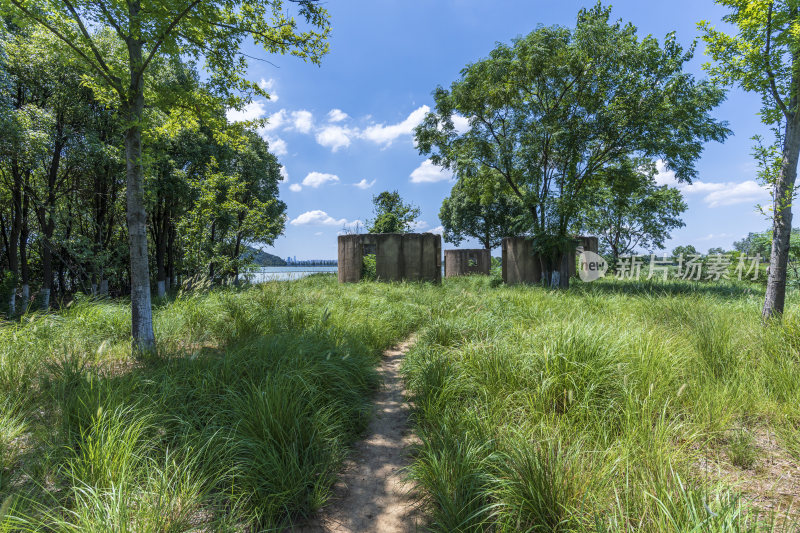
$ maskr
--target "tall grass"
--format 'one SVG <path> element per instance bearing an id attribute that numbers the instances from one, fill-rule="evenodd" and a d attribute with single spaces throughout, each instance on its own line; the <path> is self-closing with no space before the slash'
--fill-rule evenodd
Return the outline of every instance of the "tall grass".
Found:
<path id="1" fill-rule="evenodd" d="M 366 426 L 371 413 L 371 395 L 379 383 L 375 368 L 381 351 L 418 327 L 426 312 L 417 299 L 406 298 L 410 287 L 369 284 L 341 287 L 333 280 L 320 277 L 289 283 L 271 283 L 239 291 L 226 290 L 161 302 L 154 315 L 159 344 L 157 357 L 132 360 L 127 339 L 129 315 L 124 302 L 79 302 L 60 315 L 31 315 L 18 324 L 0 328 L 0 480 L 0 529 L 78 531 L 181 531 L 241 529 L 276 530 L 314 512 L 325 504 L 347 448 Z M 417 286 L 413 291 L 420 295 L 432 290 Z"/>
<path id="2" fill-rule="evenodd" d="M 294 282 L 275 282 L 245 289 L 229 289 L 159 301 L 155 314 L 159 356 L 133 360 L 128 343 L 129 313 L 124 302 L 79 302 L 59 315 L 33 314 L 0 330 L 0 531 L 114 531 L 281 530 L 325 506 L 342 460 L 371 417 L 371 396 L 380 382 L 375 370 L 381 350 L 416 331 L 418 340 L 402 366 L 413 404 L 413 424 L 420 439 L 409 473 L 418 486 L 433 531 L 695 531 L 700 532 L 790 530 L 781 508 L 771 516 L 706 465 L 721 457 L 742 477 L 750 476 L 764 459 L 754 436 L 768 432 L 790 456 L 800 461 L 800 317 L 792 294 L 783 323 L 760 324 L 761 293 L 745 285 L 723 284 L 596 282 L 554 292 L 535 287 L 499 287 L 488 276 L 444 281 L 442 285 L 369 283 L 338 285 L 332 276 L 317 276 Z"/>
<path id="3" fill-rule="evenodd" d="M 721 477 L 701 467 L 724 452 L 742 479 L 751 475 L 759 450 L 742 436 L 756 430 L 783 430 L 781 445 L 797 454 L 800 330 L 794 294 L 783 324 L 762 325 L 759 313 L 762 295 L 744 285 L 721 285 L 601 282 L 577 285 L 568 292 L 554 292 L 534 287 L 494 287 L 489 279 L 448 280 L 435 319 L 420 331 L 419 341 L 406 358 L 404 372 L 413 398 L 415 423 L 421 442 L 411 474 L 421 488 L 434 531 L 733 531 L 790 530 L 783 508 L 774 513 L 762 512 Z"/>

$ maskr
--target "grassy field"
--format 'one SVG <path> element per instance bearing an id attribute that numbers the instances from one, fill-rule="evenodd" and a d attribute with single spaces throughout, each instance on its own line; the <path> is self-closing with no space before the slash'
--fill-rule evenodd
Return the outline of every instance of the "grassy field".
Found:
<path id="1" fill-rule="evenodd" d="M 777 478 L 787 469 L 800 478 L 800 318 L 794 293 L 783 324 L 760 325 L 760 291 L 730 284 L 641 284 L 601 281 L 558 292 L 529 287 L 494 287 L 487 276 L 445 281 L 442 286 L 368 283 L 340 286 L 331 275 L 297 281 L 272 283 L 240 291 L 224 291 L 161 302 L 155 314 L 160 356 L 132 362 L 125 338 L 129 316 L 123 303 L 77 303 L 61 315 L 32 317 L 0 327 L 0 530 L 121 531 L 262 530 L 284 526 L 322 507 L 347 448 L 365 427 L 372 394 L 379 383 L 375 369 L 381 350 L 416 331 L 418 340 L 403 364 L 420 444 L 408 474 L 417 482 L 431 529 L 438 531 L 753 531 L 789 529 L 790 500 L 799 482 Z"/>

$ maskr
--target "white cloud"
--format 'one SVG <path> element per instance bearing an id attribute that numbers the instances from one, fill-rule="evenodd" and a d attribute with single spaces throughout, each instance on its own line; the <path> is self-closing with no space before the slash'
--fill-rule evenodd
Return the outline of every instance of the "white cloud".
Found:
<path id="1" fill-rule="evenodd" d="M 358 132 L 339 126 L 332 126 L 330 125 L 325 127 L 317 133 L 316 138 L 317 141 L 320 145 L 331 148 L 332 152 L 336 152 L 340 148 L 349 146 L 351 142 L 351 137 Z"/>
<path id="2" fill-rule="evenodd" d="M 360 182 L 353 184 L 354 186 L 364 190 L 371 188 L 376 182 L 377 181 L 373 179 L 370 183 L 366 179 L 362 179 Z"/>
<path id="3" fill-rule="evenodd" d="M 469 119 L 460 115 L 455 115 L 451 118 L 455 129 L 458 134 L 463 134 L 469 130 L 470 126 Z"/>
<path id="4" fill-rule="evenodd" d="M 295 225 L 316 225 L 339 226 L 343 226 L 349 222 L 344 218 L 338 220 L 332 217 L 322 210 L 312 210 L 301 214 L 296 218 L 290 221 L 290 224 Z"/>
<path id="5" fill-rule="evenodd" d="M 442 235 L 444 230 L 443 231 L 443 226 L 440 225 L 428 231 L 431 233 Z"/>
<path id="6" fill-rule="evenodd" d="M 417 232 L 423 230 L 429 226 L 429 225 L 426 221 L 420 220 L 416 220 L 418 221 L 414 221 L 411 225 L 411 230 Z"/>
<path id="7" fill-rule="evenodd" d="M 657 185 L 668 185 L 678 189 L 683 193 L 688 195 L 695 194 L 704 194 L 702 200 L 710 208 L 728 206 L 743 203 L 753 203 L 769 201 L 770 197 L 769 190 L 753 180 L 748 180 L 741 182 L 705 182 L 701 180 L 695 180 L 690 184 L 678 182 L 673 171 L 666 170 L 664 162 L 660 160 L 656 162 L 657 172 L 655 179 Z"/>
<path id="8" fill-rule="evenodd" d="M 315 236 L 319 236 L 323 235 L 323 232 L 319 231 L 320 232 L 315 232 L 314 234 Z"/>
<path id="9" fill-rule="evenodd" d="M 282 138 L 275 137 L 263 136 L 268 143 L 270 152 L 277 156 L 287 155 L 288 151 L 288 147 L 286 142 Z"/>
<path id="10" fill-rule="evenodd" d="M 405 135 L 411 135 L 414 129 L 423 119 L 430 109 L 427 105 L 424 105 L 413 111 L 406 119 L 399 123 L 390 125 L 379 124 L 368 127 L 362 133 L 363 137 L 373 142 L 387 146 L 399 137 Z"/>
<path id="11" fill-rule="evenodd" d="M 248 121 L 262 118 L 265 114 L 265 100 L 258 100 L 246 104 L 241 110 L 229 109 L 226 112 L 226 116 L 229 122 L 235 122 Z"/>
<path id="12" fill-rule="evenodd" d="M 272 114 L 267 118 L 267 122 L 259 131 L 263 136 L 264 132 L 275 130 L 279 128 L 286 123 L 287 119 L 287 113 L 284 108 L 278 111 Z"/>
<path id="13" fill-rule="evenodd" d="M 299 184 L 294 183 L 289 186 L 289 189 L 293 192 L 299 192 L 302 190 L 302 186 Z"/>
<path id="14" fill-rule="evenodd" d="M 294 129 L 302 133 L 309 133 L 313 127 L 313 117 L 312 113 L 306 110 L 301 110 L 292 112 L 291 115 Z"/>
<path id="15" fill-rule="evenodd" d="M 328 118 L 329 122 L 340 122 L 350 117 L 340 109 L 331 109 L 328 114 Z"/>
<path id="16" fill-rule="evenodd" d="M 452 179 L 452 172 L 441 167 L 436 166 L 429 160 L 424 160 L 410 175 L 412 183 L 431 183 L 448 180 Z"/>
<path id="17" fill-rule="evenodd" d="M 753 180 L 750 180 L 739 183 L 728 183 L 726 188 L 714 191 L 708 194 L 704 199 L 709 207 L 713 207 L 728 206 L 743 203 L 749 203 L 764 202 L 770 198 L 769 192 L 763 187 Z"/>
<path id="18" fill-rule="evenodd" d="M 323 185 L 328 182 L 335 183 L 340 181 L 338 176 L 332 174 L 316 172 L 311 172 L 306 176 L 302 182 L 303 186 L 308 186 L 313 188 L 317 188 Z"/>
<path id="19" fill-rule="evenodd" d="M 270 101 L 277 101 L 279 98 L 278 94 L 274 91 L 275 81 L 273 78 L 268 80 L 261 78 L 259 85 L 260 88 L 268 93 L 270 97 Z"/>
<path id="20" fill-rule="evenodd" d="M 282 180 L 280 181 L 285 183 L 289 181 L 289 175 L 287 170 L 285 166 L 281 166 L 280 173 Z"/>

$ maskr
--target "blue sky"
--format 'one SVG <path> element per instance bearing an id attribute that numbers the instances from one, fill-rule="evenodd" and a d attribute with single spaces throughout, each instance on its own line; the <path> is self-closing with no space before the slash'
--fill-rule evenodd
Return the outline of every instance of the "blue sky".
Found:
<path id="1" fill-rule="evenodd" d="M 453 184 L 447 173 L 431 166 L 415 149 L 411 132 L 432 103 L 431 91 L 438 85 L 448 86 L 466 64 L 484 58 L 497 42 L 507 42 L 542 25 L 573 25 L 578 10 L 595 2 L 439 0 L 344 0 L 327 2 L 332 22 L 330 52 L 318 67 L 289 56 L 267 57 L 271 63 L 251 60 L 249 76 L 269 89 L 272 100 L 258 99 L 241 111 L 229 113 L 233 119 L 270 117 L 263 133 L 289 176 L 280 187 L 281 198 L 287 203 L 289 220 L 285 232 L 268 251 L 282 257 L 335 258 L 337 235 L 344 225 L 368 219 L 372 214 L 371 196 L 382 191 L 398 189 L 404 199 L 421 207 L 420 230 L 429 231 L 439 228 L 438 211 Z M 714 112 L 717 118 L 728 121 L 734 135 L 723 144 L 709 143 L 696 165 L 699 175 L 693 184 L 680 186 L 690 209 L 683 216 L 687 227 L 674 231 L 667 250 L 679 244 L 694 244 L 701 252 L 718 245 L 729 249 L 735 239 L 770 226 L 768 220 L 754 208 L 769 201 L 767 193 L 756 184 L 751 136 L 768 133 L 758 118 L 759 96 L 731 88 L 727 101 Z M 700 36 L 695 23 L 705 19 L 719 25 L 724 11 L 709 0 L 671 1 L 614 1 L 613 16 L 636 24 L 641 36 L 651 34 L 660 39 L 673 30 L 685 47 Z M 704 46 L 701 42 L 689 71 L 703 78 Z M 671 183 L 671 175 L 665 171 L 657 176 L 660 183 Z M 246 53 L 264 57 L 255 47 Z"/>

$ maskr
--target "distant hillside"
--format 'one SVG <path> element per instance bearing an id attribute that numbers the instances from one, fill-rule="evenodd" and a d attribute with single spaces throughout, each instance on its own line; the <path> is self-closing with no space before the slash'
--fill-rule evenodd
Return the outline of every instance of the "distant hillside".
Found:
<path id="1" fill-rule="evenodd" d="M 247 250 L 253 254 L 253 262 L 260 266 L 285 266 L 287 265 L 286 261 L 279 257 L 257 249 L 247 246 Z"/>

